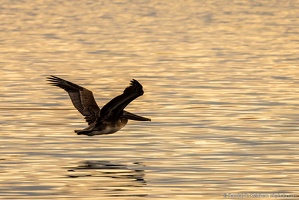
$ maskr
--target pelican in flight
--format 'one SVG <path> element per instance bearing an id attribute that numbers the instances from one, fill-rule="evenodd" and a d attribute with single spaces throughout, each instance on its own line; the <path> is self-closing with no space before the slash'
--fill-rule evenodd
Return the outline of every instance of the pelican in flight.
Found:
<path id="1" fill-rule="evenodd" d="M 56 76 L 52 75 L 46 78 L 50 85 L 56 86 L 61 88 L 68 92 L 70 98 L 75 108 L 84 116 L 87 123 L 88 123 L 88 127 L 82 130 L 74 130 L 79 135 L 85 135 L 90 136 L 107 134 L 111 134 L 116 132 L 122 128 L 127 124 L 128 120 L 145 121 L 151 121 L 151 119 L 143 117 L 137 115 L 124 110 L 127 105 L 135 99 L 143 95 L 144 91 L 142 85 L 135 79 L 131 80 L 130 85 L 124 90 L 122 94 L 114 98 L 105 105 L 100 109 L 95 100 L 92 92 L 86 88 L 65 80 Z"/>

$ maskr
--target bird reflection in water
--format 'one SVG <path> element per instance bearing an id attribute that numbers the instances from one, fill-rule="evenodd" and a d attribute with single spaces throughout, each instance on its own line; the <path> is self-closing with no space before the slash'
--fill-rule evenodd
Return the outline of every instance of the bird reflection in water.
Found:
<path id="1" fill-rule="evenodd" d="M 136 187 L 146 185 L 146 182 L 144 178 L 145 174 L 143 169 L 135 169 L 145 167 L 140 163 L 136 162 L 129 165 L 127 165 L 115 163 L 108 161 L 83 161 L 76 167 L 72 168 L 68 170 L 68 177 L 72 178 L 87 177 L 107 177 L 115 179 L 119 179 L 123 180 L 128 181 L 136 184 L 130 185 Z"/>

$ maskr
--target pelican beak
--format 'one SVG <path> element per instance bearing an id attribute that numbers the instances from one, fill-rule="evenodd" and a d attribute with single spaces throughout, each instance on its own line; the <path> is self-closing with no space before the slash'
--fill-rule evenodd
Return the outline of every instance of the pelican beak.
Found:
<path id="1" fill-rule="evenodd" d="M 126 111 L 123 111 L 123 112 L 122 116 L 130 120 L 141 121 L 151 121 L 151 119 L 140 116 L 137 115 Z"/>

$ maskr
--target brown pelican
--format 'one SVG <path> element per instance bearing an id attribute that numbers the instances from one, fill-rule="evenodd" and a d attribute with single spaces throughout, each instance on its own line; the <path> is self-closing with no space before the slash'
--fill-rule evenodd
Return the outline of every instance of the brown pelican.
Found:
<path id="1" fill-rule="evenodd" d="M 83 134 L 89 136 L 107 134 L 111 134 L 118 131 L 127 124 L 129 118 L 130 120 L 143 121 L 151 121 L 151 119 L 139 116 L 135 114 L 125 111 L 124 108 L 131 102 L 138 97 L 143 95 L 144 91 L 142 85 L 136 80 L 131 80 L 130 85 L 124 90 L 122 94 L 114 98 L 110 101 L 104 106 L 100 109 L 95 100 L 92 92 L 84 87 L 78 85 L 55 76 L 51 76 L 47 78 L 51 85 L 59 87 L 63 89 L 68 93 L 71 100 L 74 106 L 84 117 L 89 126 L 82 130 L 74 130 L 79 135 Z"/>

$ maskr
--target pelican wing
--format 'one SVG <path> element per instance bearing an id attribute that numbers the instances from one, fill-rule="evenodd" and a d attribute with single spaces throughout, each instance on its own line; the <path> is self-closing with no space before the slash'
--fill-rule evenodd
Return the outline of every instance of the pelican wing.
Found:
<path id="1" fill-rule="evenodd" d="M 67 92 L 68 92 L 70 98 L 74 106 L 85 118 L 88 123 L 89 124 L 93 123 L 99 117 L 100 109 L 97 104 L 91 91 L 85 88 L 73 83 L 52 75 L 49 77 L 47 77 L 47 79 L 50 83 L 48 84 L 59 87 L 63 89 Z"/>
<path id="2" fill-rule="evenodd" d="M 130 86 L 127 87 L 122 94 L 116 97 L 106 104 L 102 109 L 100 113 L 101 118 L 109 120 L 117 120 L 123 113 L 123 109 L 131 102 L 138 97 L 143 95 L 143 88 L 141 84 L 136 80 L 132 79 L 131 82 Z"/>

